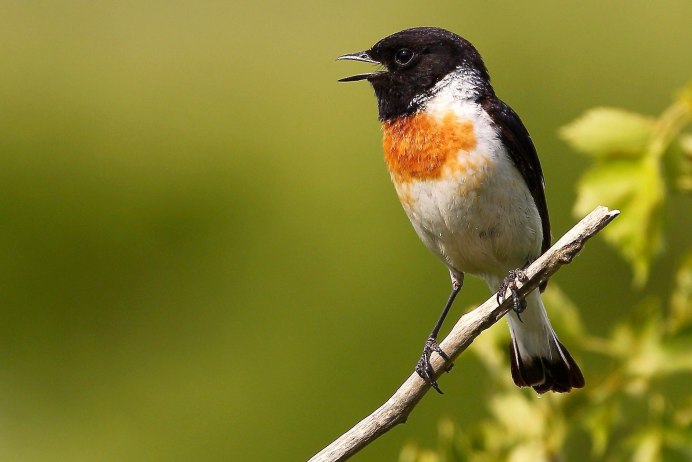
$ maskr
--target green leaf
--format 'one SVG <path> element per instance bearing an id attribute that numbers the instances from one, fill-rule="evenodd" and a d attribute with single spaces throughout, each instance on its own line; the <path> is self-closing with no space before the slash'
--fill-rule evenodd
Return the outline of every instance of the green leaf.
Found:
<path id="1" fill-rule="evenodd" d="M 619 109 L 602 107 L 589 110 L 581 117 L 560 129 L 560 136 L 574 149 L 587 154 L 598 157 L 633 156 L 642 156 L 646 150 L 654 128 L 654 119 L 635 113 Z"/>
<path id="2" fill-rule="evenodd" d="M 651 260 L 660 251 L 662 242 L 660 211 L 664 195 L 664 187 L 658 164 L 652 157 L 634 160 L 612 160 L 594 167 L 583 176 L 578 185 L 578 196 L 574 211 L 578 216 L 582 216 L 598 205 L 604 204 L 621 211 L 621 216 L 602 231 L 605 238 L 616 247 L 621 254 L 633 266 L 635 286 L 641 287 L 647 280 Z"/>

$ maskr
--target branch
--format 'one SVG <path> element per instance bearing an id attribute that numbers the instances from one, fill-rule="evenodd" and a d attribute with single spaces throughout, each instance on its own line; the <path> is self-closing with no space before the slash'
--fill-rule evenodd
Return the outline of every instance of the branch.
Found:
<path id="1" fill-rule="evenodd" d="M 431 387 L 414 372 L 400 387 L 388 401 L 309 460 L 309 462 L 327 462 L 344 461 L 398 424 L 405 422 L 415 406 Z M 554 274 L 562 266 L 571 262 L 587 240 L 596 234 L 612 221 L 621 212 L 600 206 L 584 218 L 525 270 L 528 279 L 523 283 L 517 281 L 519 296 L 525 296 Z M 463 315 L 440 345 L 450 358 L 449 365 L 467 348 L 480 333 L 491 326 L 504 316 L 511 307 L 512 299 L 508 291 L 505 295 L 503 303 L 498 306 L 495 294 L 477 308 Z M 438 355 L 434 355 L 431 361 L 437 378 L 446 368 L 448 364 Z"/>

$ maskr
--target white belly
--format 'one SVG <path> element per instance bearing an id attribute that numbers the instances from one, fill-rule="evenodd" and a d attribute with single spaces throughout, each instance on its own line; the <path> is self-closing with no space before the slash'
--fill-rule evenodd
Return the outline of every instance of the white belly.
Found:
<path id="1" fill-rule="evenodd" d="M 520 173 L 504 152 L 495 150 L 487 154 L 480 154 L 481 145 L 473 152 L 460 153 L 468 167 L 462 172 L 454 172 L 441 178 L 395 184 L 405 210 L 413 226 L 425 245 L 451 269 L 457 272 L 466 272 L 484 277 L 504 277 L 509 270 L 517 268 L 540 255 L 542 236 L 541 220 L 531 195 Z"/>

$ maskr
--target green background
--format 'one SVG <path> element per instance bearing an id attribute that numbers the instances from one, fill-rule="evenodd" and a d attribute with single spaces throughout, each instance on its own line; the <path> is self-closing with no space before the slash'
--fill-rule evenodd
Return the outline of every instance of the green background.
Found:
<path id="1" fill-rule="evenodd" d="M 334 62 L 337 55 L 365 49 L 384 36 L 410 26 L 435 25 L 455 31 L 476 45 L 486 60 L 498 95 L 514 107 L 532 134 L 544 166 L 554 237 L 572 227 L 575 182 L 591 161 L 570 151 L 558 138 L 557 129 L 594 105 L 616 106 L 656 116 L 692 75 L 692 1 L 622 2 L 351 2 L 95 1 L 71 2 L 5 1 L 0 4 L 0 455 L 1 461 L 304 460 L 382 403 L 411 371 L 450 288 L 446 271 L 420 244 L 399 205 L 383 163 L 375 100 L 366 84 L 337 84 L 336 79 L 369 68 L 361 63 Z M 465 355 L 441 382 L 445 396 L 427 395 L 407 422 L 353 458 L 362 461 L 394 460 L 405 440 L 434 446 L 439 418 L 447 415 L 467 426 L 483 414 L 483 395 L 492 382 L 472 355 Z M 554 279 L 581 308 L 588 329 L 603 334 L 642 296 L 631 289 L 631 270 L 599 239 Z M 669 214 L 663 259 L 654 264 L 649 291 L 660 294 L 669 291 L 668 275 L 657 275 L 657 265 L 672 264 L 689 241 L 690 217 Z M 489 295 L 483 283 L 470 277 L 452 316 Z M 598 360 L 580 356 L 588 380 Z"/>

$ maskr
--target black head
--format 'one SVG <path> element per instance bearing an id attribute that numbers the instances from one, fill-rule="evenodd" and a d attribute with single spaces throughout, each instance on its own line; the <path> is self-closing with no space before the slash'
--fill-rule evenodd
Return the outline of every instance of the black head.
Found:
<path id="1" fill-rule="evenodd" d="M 456 69 L 469 76 L 469 80 L 474 86 L 472 93 L 477 94 L 479 98 L 492 93 L 488 72 L 478 52 L 469 42 L 455 34 L 443 29 L 431 27 L 420 27 L 400 31 L 377 42 L 371 49 L 361 52 L 344 55 L 337 59 L 364 61 L 382 65 L 386 69 L 369 73 L 359 74 L 339 80 L 343 82 L 362 80 L 367 79 L 372 85 L 378 99 L 380 118 L 385 120 L 415 112 L 419 107 L 424 95 L 432 91 L 434 85 Z"/>

